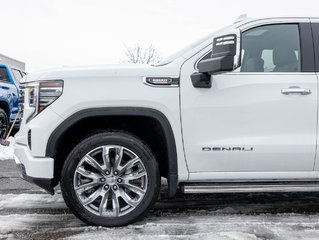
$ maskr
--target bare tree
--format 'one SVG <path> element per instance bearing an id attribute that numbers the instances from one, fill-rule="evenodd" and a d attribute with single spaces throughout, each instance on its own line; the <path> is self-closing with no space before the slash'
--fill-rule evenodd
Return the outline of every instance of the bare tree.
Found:
<path id="1" fill-rule="evenodd" d="M 130 47 L 126 46 L 125 47 L 124 59 L 120 61 L 123 63 L 140 64 L 155 64 L 161 61 L 161 57 L 158 51 L 153 45 L 149 45 L 149 46 L 145 48 L 140 45 L 142 44 L 134 44 L 136 45 Z"/>

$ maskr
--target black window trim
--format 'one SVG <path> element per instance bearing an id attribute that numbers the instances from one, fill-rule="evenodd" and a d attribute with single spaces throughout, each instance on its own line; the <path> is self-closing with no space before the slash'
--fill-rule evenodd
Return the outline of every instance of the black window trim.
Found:
<path id="1" fill-rule="evenodd" d="M 319 72 L 319 23 L 317 22 L 313 23 L 311 23 L 312 32 L 313 36 L 313 43 L 315 58 L 315 71 L 318 72 Z"/>
<path id="2" fill-rule="evenodd" d="M 301 72 L 315 72 L 315 64 L 314 45 L 313 36 L 312 31 L 311 24 L 309 23 L 299 23 L 300 45 L 301 43 Z"/>

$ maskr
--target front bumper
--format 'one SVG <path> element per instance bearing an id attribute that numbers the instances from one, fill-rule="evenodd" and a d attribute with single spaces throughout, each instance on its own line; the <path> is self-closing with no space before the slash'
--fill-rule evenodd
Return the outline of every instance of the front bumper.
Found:
<path id="1" fill-rule="evenodd" d="M 54 186 L 53 175 L 54 161 L 52 158 L 42 157 L 33 157 L 27 145 L 16 143 L 14 145 L 14 157 L 17 167 L 20 176 L 27 181 L 33 183 L 49 192 L 49 193 L 54 194 Z"/>
<path id="2" fill-rule="evenodd" d="M 54 195 L 54 189 L 55 183 L 54 185 L 53 179 L 47 179 L 35 178 L 31 177 L 26 174 L 25 166 L 22 164 L 16 164 L 17 170 L 19 174 L 20 177 L 26 181 L 34 184 L 38 186 L 46 191 L 51 194 Z"/>

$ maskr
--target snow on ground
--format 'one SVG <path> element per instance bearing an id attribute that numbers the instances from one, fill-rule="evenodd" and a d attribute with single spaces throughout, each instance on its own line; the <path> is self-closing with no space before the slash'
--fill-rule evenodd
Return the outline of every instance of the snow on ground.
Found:
<path id="1" fill-rule="evenodd" d="M 145 219 L 142 224 L 137 224 L 119 228 L 87 228 L 85 232 L 74 235 L 68 238 L 73 240 L 102 239 L 114 240 L 119 239 L 127 240 L 132 239 L 148 240 L 157 239 L 199 239 L 204 240 L 208 239 L 229 240 L 281 239 L 287 239 L 291 240 L 298 239 L 318 239 L 319 233 L 319 215 L 314 215 L 306 216 L 298 214 L 280 214 L 274 215 L 268 214 L 254 215 L 256 216 L 246 215 L 220 215 L 212 212 L 207 215 L 198 215 L 182 216 L 174 214 L 171 216 L 157 218 Z"/>
<path id="2" fill-rule="evenodd" d="M 88 227 L 67 210 L 60 193 L 54 196 L 43 194 L 0 194 L 0 239 L 68 239 L 72 240 L 103 239 L 115 240 L 119 239 L 128 240 L 177 239 L 194 239 L 242 240 L 271 239 L 282 240 L 287 239 L 291 240 L 298 239 L 319 239 L 319 216 L 318 211 L 314 211 L 314 214 L 294 213 L 268 213 L 257 214 L 254 207 L 242 203 L 236 206 L 232 204 L 225 208 L 213 209 L 181 209 L 177 212 L 174 208 L 164 209 L 161 205 L 149 213 L 147 217 L 140 221 L 125 227 L 116 228 Z M 63 209 L 67 211 L 63 213 L 58 212 L 50 214 L 45 209 L 50 208 Z M 173 203 L 178 209 L 179 202 Z M 314 196 L 310 196 L 314 201 Z M 10 213 L 11 209 L 14 214 Z"/>
<path id="3" fill-rule="evenodd" d="M 319 235 L 319 214 L 306 216 L 302 214 L 279 214 L 239 215 L 217 214 L 209 211 L 204 214 L 201 211 L 196 214 L 189 215 L 181 214 L 172 214 L 169 216 L 163 216 L 157 217 L 151 216 L 146 218 L 142 221 L 125 227 L 115 228 L 91 227 L 87 226 L 79 221 L 72 214 L 58 214 L 54 215 L 46 214 L 27 214 L 23 215 L 17 214 L 0 216 L 0 236 L 6 236 L 13 239 L 18 235 L 12 236 L 13 233 L 29 234 L 36 231 L 39 234 L 36 239 L 46 239 L 38 236 L 65 236 L 60 239 L 81 240 L 93 239 L 124 240 L 136 240 L 168 239 L 172 240 L 183 239 L 199 239 L 204 240 L 208 239 L 229 240 L 245 240 L 268 239 L 284 240 L 285 239 L 293 240 L 298 239 L 317 240 Z"/>
<path id="4" fill-rule="evenodd" d="M 51 205 L 55 207 L 63 207 L 65 206 L 64 201 L 61 195 L 59 194 L 52 196 L 48 194 L 27 194 L 24 193 L 20 194 L 1 194 L 0 197 L 0 210 L 4 209 L 13 208 L 38 208 L 38 207 L 46 205 L 46 207 L 51 207 L 48 205 Z"/>
<path id="5" fill-rule="evenodd" d="M 55 214 L 57 215 L 49 214 L 23 214 L 25 215 L 17 214 L 6 215 L 0 216 L 0 240 L 2 235 L 9 234 L 13 232 L 22 231 L 32 231 L 44 229 L 51 229 L 55 227 L 58 228 L 70 228 L 82 226 L 84 225 L 71 214 Z"/>
<path id="6" fill-rule="evenodd" d="M 0 145 L 0 160 L 10 160 L 14 159 L 13 155 L 14 151 L 13 149 L 14 139 L 13 137 L 9 137 L 8 141 L 10 141 L 10 146 L 6 146 Z"/>
<path id="7" fill-rule="evenodd" d="M 197 195 L 190 195 L 183 200 L 186 207 L 181 206 L 181 199 L 169 200 L 159 200 L 149 214 L 142 220 L 128 226 L 117 228 L 89 227 L 79 220 L 65 207 L 60 191 L 54 196 L 38 193 L 0 194 L 0 239 L 68 239 L 72 240 L 103 239 L 143 240 L 164 239 L 176 240 L 183 239 L 192 239 L 244 240 L 269 239 L 282 240 L 286 239 L 293 240 L 297 239 L 310 240 L 319 239 L 319 210 L 311 204 L 319 204 L 319 196 L 313 193 L 291 194 L 243 194 L 207 195 L 200 200 Z M 197 202 L 202 206 L 202 201 L 212 203 L 217 206 L 208 208 L 198 206 Z M 282 214 L 276 209 L 284 209 L 284 205 L 288 205 Z M 296 211 L 288 210 L 293 206 Z M 227 204 L 223 204 L 228 201 L 235 201 Z M 304 209 L 302 205 L 309 205 Z"/>

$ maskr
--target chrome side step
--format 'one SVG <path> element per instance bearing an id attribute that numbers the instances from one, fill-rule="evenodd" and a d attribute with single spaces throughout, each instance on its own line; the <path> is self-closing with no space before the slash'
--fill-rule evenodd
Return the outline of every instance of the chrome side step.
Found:
<path id="1" fill-rule="evenodd" d="M 278 182 L 272 183 L 196 183 L 186 184 L 182 185 L 182 191 L 187 194 L 202 193 L 237 193 L 258 192 L 314 192 L 319 191 L 319 182 L 282 182 L 276 183 Z"/>

